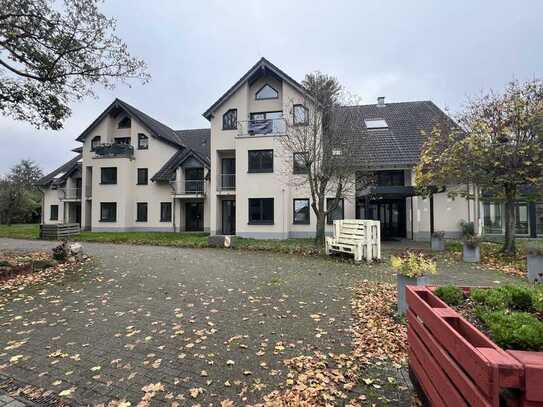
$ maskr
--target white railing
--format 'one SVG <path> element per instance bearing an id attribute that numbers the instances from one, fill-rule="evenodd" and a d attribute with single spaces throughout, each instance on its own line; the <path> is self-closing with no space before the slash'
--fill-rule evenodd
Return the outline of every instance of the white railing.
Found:
<path id="1" fill-rule="evenodd" d="M 59 199 L 81 199 L 82 193 L 82 189 L 80 188 L 60 188 L 58 191 L 59 195 Z"/>
<path id="2" fill-rule="evenodd" d="M 282 135 L 286 134 L 286 122 L 284 118 L 277 118 L 273 119 L 252 120 L 244 121 L 239 121 L 239 135 L 243 136 L 272 135 Z"/>
<path id="3" fill-rule="evenodd" d="M 217 177 L 217 191 L 221 192 L 222 191 L 235 191 L 236 187 L 236 178 L 235 174 L 219 174 Z"/>
<path id="4" fill-rule="evenodd" d="M 174 195 L 205 195 L 207 189 L 206 180 L 186 180 L 181 182 L 173 181 L 172 180 L 171 184 L 174 190 Z"/>

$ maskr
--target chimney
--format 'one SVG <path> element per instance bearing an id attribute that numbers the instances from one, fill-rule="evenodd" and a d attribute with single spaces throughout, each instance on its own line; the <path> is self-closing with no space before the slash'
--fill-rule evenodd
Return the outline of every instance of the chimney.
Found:
<path id="1" fill-rule="evenodd" d="M 377 98 L 377 106 L 380 107 L 384 107 L 385 105 L 385 97 L 383 96 L 381 96 Z"/>

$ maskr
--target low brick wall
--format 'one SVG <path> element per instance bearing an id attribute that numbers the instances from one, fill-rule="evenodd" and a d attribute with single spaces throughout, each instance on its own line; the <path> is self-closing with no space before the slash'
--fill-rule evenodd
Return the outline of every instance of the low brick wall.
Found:
<path id="1" fill-rule="evenodd" d="M 497 407 L 501 405 L 543 407 L 543 354 L 539 352 L 504 351 L 434 294 L 431 287 L 423 286 L 407 286 L 408 328 L 409 362 L 410 368 L 428 400 L 434 406 L 493 406 Z"/>

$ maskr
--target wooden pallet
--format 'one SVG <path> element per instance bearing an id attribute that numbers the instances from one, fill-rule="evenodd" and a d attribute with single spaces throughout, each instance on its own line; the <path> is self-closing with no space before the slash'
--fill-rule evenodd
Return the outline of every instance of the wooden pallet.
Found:
<path id="1" fill-rule="evenodd" d="M 40 224 L 40 238 L 46 240 L 60 240 L 67 239 L 72 236 L 80 234 L 80 224 Z"/>

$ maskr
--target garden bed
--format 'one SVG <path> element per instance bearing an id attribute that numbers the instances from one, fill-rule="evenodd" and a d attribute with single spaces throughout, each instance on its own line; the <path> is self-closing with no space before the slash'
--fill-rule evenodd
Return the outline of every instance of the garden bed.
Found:
<path id="1" fill-rule="evenodd" d="M 414 379 L 420 386 L 425 396 L 434 406 L 494 406 L 505 405 L 543 406 L 543 352 L 517 350 L 504 350 L 483 333 L 459 312 L 448 305 L 436 295 L 432 287 L 407 287 L 409 363 Z M 489 317 L 479 310 L 476 316 L 462 298 L 458 305 L 469 318 L 476 317 L 489 334 L 501 331 L 495 328 L 508 325 L 494 316 Z M 496 295 L 485 295 L 479 290 L 480 300 L 493 302 Z M 521 327 L 509 327 L 510 332 L 526 329 Z M 498 309 L 488 309 L 484 312 L 494 312 Z M 500 335 L 500 342 L 504 338 Z"/>

